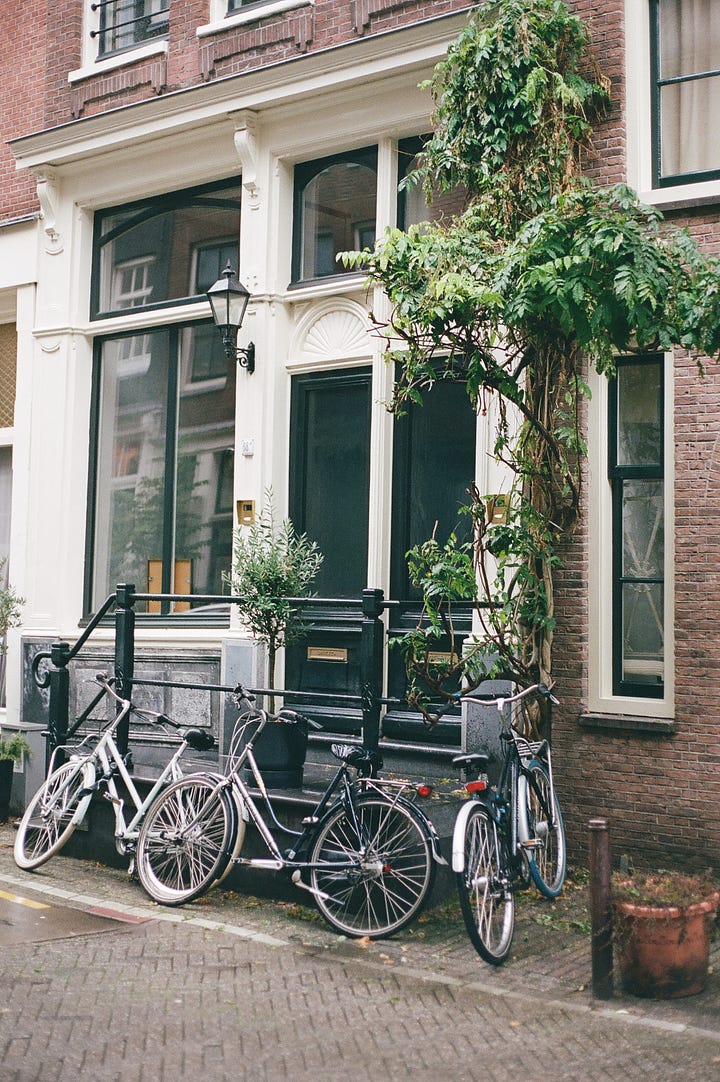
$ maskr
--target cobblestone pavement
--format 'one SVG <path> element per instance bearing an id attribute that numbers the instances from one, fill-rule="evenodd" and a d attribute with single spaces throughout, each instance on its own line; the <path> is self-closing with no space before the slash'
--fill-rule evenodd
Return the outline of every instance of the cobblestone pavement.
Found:
<path id="1" fill-rule="evenodd" d="M 501 1082 L 517 1070 L 537 1082 L 577 1082 L 692 1079 L 720 1082 L 720 952 L 715 942 L 708 988 L 701 995 L 677 1001 L 649 1001 L 620 995 L 604 1002 L 592 999 L 586 888 L 578 873 L 559 900 L 550 904 L 530 894 L 521 895 L 513 954 L 501 969 L 486 966 L 469 944 L 455 900 L 434 904 L 417 923 L 389 940 L 367 943 L 337 936 L 302 896 L 296 904 L 219 889 L 179 911 L 155 906 L 122 869 L 60 855 L 31 876 L 17 869 L 12 858 L 12 826 L 0 826 L 0 890 L 117 918 L 111 929 L 32 943 L 0 947 L 0 1057 L 2 1082 L 150 1082 L 240 1079 L 303 1082 L 357 1082 L 368 1078 L 434 1080 L 463 1078 Z"/>

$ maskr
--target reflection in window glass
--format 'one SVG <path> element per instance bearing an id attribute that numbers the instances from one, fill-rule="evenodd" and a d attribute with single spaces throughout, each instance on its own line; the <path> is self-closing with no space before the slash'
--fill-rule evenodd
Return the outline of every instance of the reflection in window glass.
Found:
<path id="1" fill-rule="evenodd" d="M 399 184 L 398 207 L 398 226 L 405 231 L 410 225 L 425 222 L 436 222 L 448 220 L 461 213 L 465 208 L 466 190 L 459 186 L 448 192 L 435 194 L 429 204 L 421 184 L 402 182 L 417 168 L 419 161 L 418 157 L 422 146 L 422 139 L 415 138 L 401 141 L 398 146 L 398 178 Z"/>
<path id="2" fill-rule="evenodd" d="M 619 361 L 617 376 L 611 386 L 610 476 L 613 492 L 613 651 L 614 693 L 658 697 L 663 695 L 665 658 L 664 641 L 664 622 L 665 512 L 663 470 L 663 383 L 661 358 Z"/>
<path id="3" fill-rule="evenodd" d="M 375 239 L 377 172 L 377 153 L 374 147 L 335 158 L 329 158 L 297 166 L 295 173 L 295 195 L 293 281 L 305 280 L 347 273 L 345 266 L 336 259 L 338 253 L 373 246 Z"/>
<path id="4" fill-rule="evenodd" d="M 191 327 L 153 330 L 140 335 L 108 339 L 102 343 L 99 365 L 99 399 L 95 485 L 94 578 L 92 605 L 95 610 L 120 582 L 133 583 L 139 592 L 222 593 L 222 572 L 229 569 L 232 538 L 232 501 L 227 499 L 234 434 L 235 366 L 225 364 L 223 377 L 209 390 L 183 378 L 183 370 L 207 370 L 205 324 Z"/>
<path id="5" fill-rule="evenodd" d="M 99 37 L 99 56 L 135 46 L 153 38 L 167 34 L 169 26 L 168 16 L 169 8 L 169 0 L 103 0 L 92 5 L 93 10 L 100 9 Z"/>
<path id="6" fill-rule="evenodd" d="M 228 260 L 237 272 L 240 217 L 240 185 L 226 183 L 172 194 L 119 208 L 98 212 L 95 217 L 95 264 L 92 311 L 94 316 L 202 296 L 219 276 Z"/>

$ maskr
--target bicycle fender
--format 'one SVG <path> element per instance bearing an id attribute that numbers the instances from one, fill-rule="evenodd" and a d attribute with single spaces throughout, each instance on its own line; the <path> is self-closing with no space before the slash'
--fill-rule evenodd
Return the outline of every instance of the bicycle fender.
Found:
<path id="1" fill-rule="evenodd" d="M 93 792 L 95 791 L 96 773 L 94 763 L 88 762 L 82 766 L 84 796 L 78 802 L 75 810 L 70 821 L 76 826 L 82 823 L 92 799 Z"/>
<path id="2" fill-rule="evenodd" d="M 457 873 L 462 873 L 465 869 L 465 834 L 466 824 L 469 816 L 478 802 L 473 800 L 468 800 L 460 809 L 456 818 L 453 831 L 452 848 L 452 870 Z"/>
<path id="3" fill-rule="evenodd" d="M 440 865 L 447 865 L 447 861 L 440 851 L 440 840 L 433 822 L 421 808 L 416 804 L 411 801 L 401 801 L 420 821 L 430 842 L 432 855 L 435 862 Z"/>

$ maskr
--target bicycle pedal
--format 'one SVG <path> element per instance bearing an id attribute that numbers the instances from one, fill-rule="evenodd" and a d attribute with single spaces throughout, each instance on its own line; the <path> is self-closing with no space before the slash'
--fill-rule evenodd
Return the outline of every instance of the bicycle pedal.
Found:
<path id="1" fill-rule="evenodd" d="M 539 839 L 531 839 L 520 843 L 521 848 L 528 850 L 534 850 L 544 848 L 545 843 Z"/>

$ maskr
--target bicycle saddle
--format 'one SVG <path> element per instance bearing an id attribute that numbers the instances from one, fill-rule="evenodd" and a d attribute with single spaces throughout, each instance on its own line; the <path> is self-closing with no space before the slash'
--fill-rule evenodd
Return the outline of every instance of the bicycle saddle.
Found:
<path id="1" fill-rule="evenodd" d="M 452 762 L 453 766 L 467 767 L 472 766 L 480 770 L 488 766 L 492 758 L 489 754 L 483 753 L 469 753 L 453 757 Z"/>
<path id="2" fill-rule="evenodd" d="M 215 744 L 215 740 L 212 734 L 206 730 L 196 729 L 188 729 L 185 735 L 185 739 L 190 747 L 197 751 L 207 751 L 213 748 Z"/>
<path id="3" fill-rule="evenodd" d="M 331 744 L 331 750 L 334 756 L 347 764 L 357 768 L 359 773 L 363 774 L 363 768 L 367 769 L 373 767 L 377 769 L 381 768 L 383 764 L 382 759 L 378 753 L 357 745 L 341 744 Z"/>

